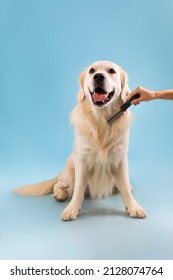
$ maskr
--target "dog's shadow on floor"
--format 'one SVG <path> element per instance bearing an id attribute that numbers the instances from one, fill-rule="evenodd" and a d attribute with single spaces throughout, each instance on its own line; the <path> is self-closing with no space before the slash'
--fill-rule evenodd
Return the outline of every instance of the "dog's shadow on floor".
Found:
<path id="1" fill-rule="evenodd" d="M 111 208 L 105 208 L 101 207 L 103 208 L 87 209 L 83 209 L 80 211 L 79 218 L 82 219 L 84 218 L 100 216 L 101 217 L 105 216 L 124 217 L 128 217 L 127 213 L 124 211 L 118 210 Z"/>
<path id="2" fill-rule="evenodd" d="M 92 205 L 92 208 L 88 208 L 82 207 L 82 208 L 79 214 L 79 218 L 81 219 L 89 217 L 89 218 L 93 217 L 105 217 L 103 216 L 112 217 L 110 216 L 117 217 L 129 217 L 125 210 L 120 210 L 116 209 L 113 207 L 99 207 L 99 206 L 95 208 Z M 119 193 L 117 189 L 115 188 L 113 195 L 113 196 L 117 196 Z M 90 197 L 87 195 L 85 195 L 85 201 L 90 201 Z"/>

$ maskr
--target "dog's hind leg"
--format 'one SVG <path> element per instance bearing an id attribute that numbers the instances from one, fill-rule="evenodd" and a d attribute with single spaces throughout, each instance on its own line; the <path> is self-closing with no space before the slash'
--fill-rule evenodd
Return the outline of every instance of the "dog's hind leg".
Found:
<path id="1" fill-rule="evenodd" d="M 67 160 L 65 169 L 62 173 L 61 172 L 57 178 L 57 182 L 54 186 L 53 190 L 53 194 L 54 198 L 58 201 L 63 201 L 72 196 L 73 191 L 74 187 L 74 161 L 73 157 L 74 157 L 73 153 L 72 153 Z"/>

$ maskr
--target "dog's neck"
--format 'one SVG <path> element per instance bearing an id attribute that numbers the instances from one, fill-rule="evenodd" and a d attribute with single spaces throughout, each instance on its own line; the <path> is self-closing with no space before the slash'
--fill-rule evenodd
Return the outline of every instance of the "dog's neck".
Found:
<path id="1" fill-rule="evenodd" d="M 73 111 L 71 115 L 71 120 L 76 130 L 82 135 L 87 138 L 92 139 L 93 139 L 93 143 L 99 147 L 104 151 L 109 151 L 112 147 L 113 143 L 116 142 L 112 139 L 116 139 L 118 131 L 122 129 L 122 123 L 125 119 L 123 118 L 127 115 L 125 114 L 121 119 L 121 117 L 111 126 L 110 127 L 108 123 L 107 125 L 107 120 L 120 109 L 120 107 L 122 104 L 122 100 L 120 99 L 116 101 L 116 106 L 112 106 L 112 108 L 106 108 L 106 107 L 101 109 L 92 107 L 89 100 L 84 100 L 77 105 Z"/>
<path id="2" fill-rule="evenodd" d="M 110 128 L 111 127 L 107 124 L 107 120 L 110 118 L 120 110 L 120 107 L 123 103 L 122 99 L 119 96 L 116 101 L 116 104 L 109 104 L 109 106 L 107 106 L 100 108 L 93 105 L 92 107 L 90 101 L 91 100 L 85 99 L 78 103 L 74 110 L 77 114 L 79 118 L 77 119 L 75 118 L 76 114 L 71 113 L 71 120 L 74 125 L 77 124 L 86 122 L 86 126 L 88 122 L 89 123 L 93 125 L 94 127 L 99 129 L 99 127 L 106 129 Z"/>

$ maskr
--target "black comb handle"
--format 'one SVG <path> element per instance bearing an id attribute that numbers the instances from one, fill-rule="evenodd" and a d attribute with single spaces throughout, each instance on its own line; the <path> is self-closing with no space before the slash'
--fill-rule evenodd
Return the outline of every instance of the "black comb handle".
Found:
<path id="1" fill-rule="evenodd" d="M 140 96 L 140 94 L 136 94 L 133 96 L 125 103 L 119 108 L 121 108 L 121 112 L 122 110 L 123 112 L 127 110 L 131 105 L 131 102 L 135 99 L 139 98 Z"/>

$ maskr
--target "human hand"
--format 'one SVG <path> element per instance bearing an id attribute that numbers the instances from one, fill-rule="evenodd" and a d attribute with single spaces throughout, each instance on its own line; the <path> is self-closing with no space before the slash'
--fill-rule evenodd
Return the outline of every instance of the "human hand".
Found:
<path id="1" fill-rule="evenodd" d="M 149 101 L 155 98 L 155 95 L 154 91 L 149 90 L 142 87 L 137 87 L 128 97 L 127 101 L 131 98 L 136 94 L 140 94 L 140 97 L 132 101 L 131 104 L 137 105 L 138 104 L 143 101 Z"/>

